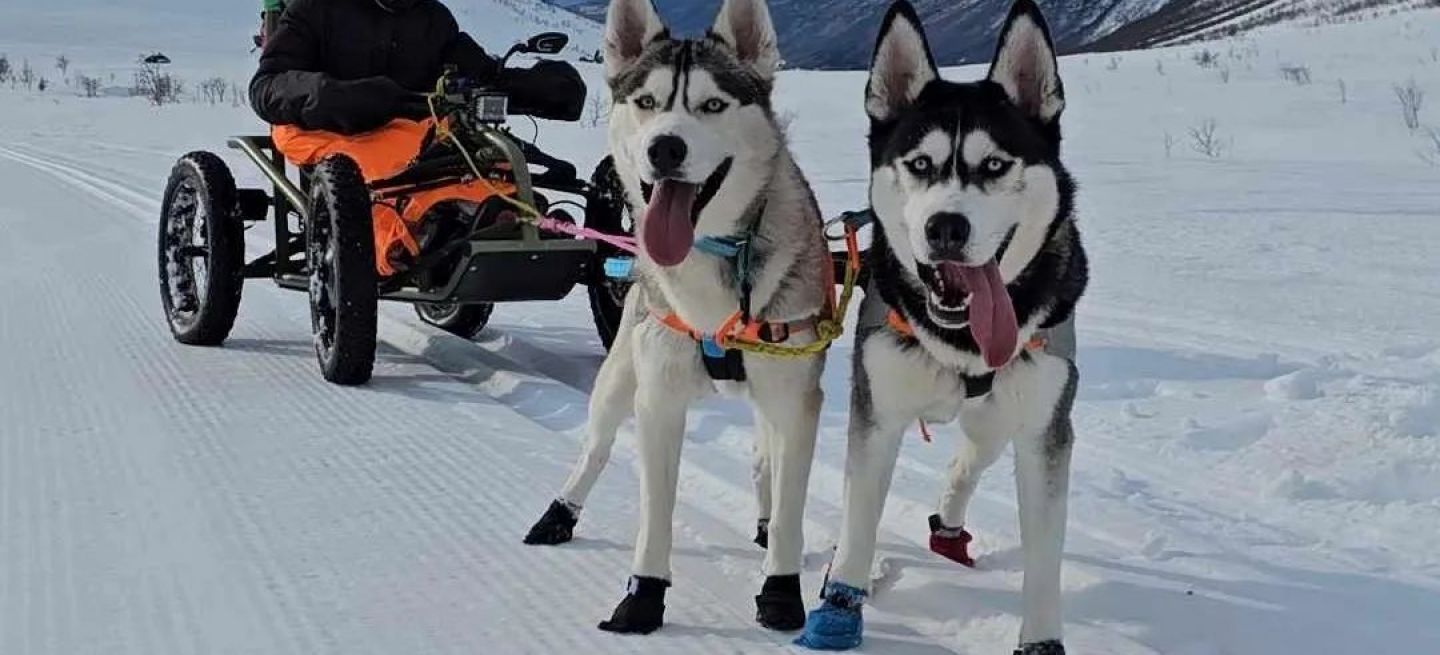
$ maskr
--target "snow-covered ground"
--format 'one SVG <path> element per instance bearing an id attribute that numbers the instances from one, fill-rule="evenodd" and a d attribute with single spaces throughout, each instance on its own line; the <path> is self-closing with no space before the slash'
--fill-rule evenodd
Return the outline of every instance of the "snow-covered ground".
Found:
<path id="1" fill-rule="evenodd" d="M 159 194 L 172 159 L 192 148 L 222 149 L 224 135 L 261 129 L 245 108 L 189 104 L 154 109 L 135 99 L 82 99 L 63 87 L 43 95 L 0 87 L 0 607 L 0 654 L 218 653 L 740 653 L 785 651 L 788 639 L 752 625 L 761 554 L 750 545 L 749 416 L 736 401 L 715 400 L 694 411 L 685 455 L 677 566 L 667 629 L 649 639 L 611 637 L 593 629 L 623 592 L 638 488 L 627 443 L 587 511 L 577 543 L 560 549 L 524 549 L 518 540 L 558 487 L 578 447 L 589 386 L 602 355 L 583 300 L 503 307 L 475 345 L 418 326 L 403 306 L 385 309 L 378 377 L 370 387 L 348 391 L 322 383 L 312 361 L 304 297 L 251 283 L 230 346 L 216 350 L 183 348 L 170 341 L 158 308 L 153 239 Z M 1082 309 L 1081 398 L 1065 588 L 1070 647 L 1077 654 L 1440 653 L 1440 256 L 1440 162 L 1426 163 L 1424 133 L 1406 129 L 1393 87 L 1411 81 L 1431 95 L 1419 118 L 1440 129 L 1440 11 L 1318 29 L 1278 29 L 1241 40 L 1180 49 L 1065 58 L 1067 155 L 1082 186 L 1081 218 L 1094 261 L 1094 286 Z M 1020 566 L 1011 474 L 1003 463 L 987 477 L 972 512 L 980 570 L 963 570 L 927 553 L 925 523 L 952 446 L 943 427 L 936 444 L 907 443 L 884 525 L 867 653 L 1006 653 L 1018 629 Z M 784 74 L 778 104 L 827 212 L 862 206 L 866 187 L 861 73 Z M 839 523 L 850 346 L 833 352 L 807 528 L 806 592 L 816 591 Z M 603 127 L 543 124 L 540 142 L 588 167 L 602 155 Z M 249 66 L 198 19 L 187 37 L 202 71 Z M 24 40 L 0 24 L 0 53 L 54 58 L 54 40 Z M 1213 120 L 1220 157 L 1199 155 L 1190 132 Z M 1309 67 L 1310 85 L 1283 80 L 1281 67 Z M 1217 66 L 1197 66 L 1196 52 L 1217 52 Z M 102 66 L 74 49 L 74 69 Z M 231 156 L 243 182 L 257 177 Z"/>

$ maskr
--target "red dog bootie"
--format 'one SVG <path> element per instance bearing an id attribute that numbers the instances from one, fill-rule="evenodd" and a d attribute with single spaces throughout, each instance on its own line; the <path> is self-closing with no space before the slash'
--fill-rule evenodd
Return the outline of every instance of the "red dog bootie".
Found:
<path id="1" fill-rule="evenodd" d="M 968 552 L 968 546 L 974 537 L 961 527 L 951 528 L 944 525 L 939 514 L 929 516 L 929 525 L 931 532 L 929 545 L 931 551 L 953 561 L 970 568 L 975 568 L 975 562 Z"/>

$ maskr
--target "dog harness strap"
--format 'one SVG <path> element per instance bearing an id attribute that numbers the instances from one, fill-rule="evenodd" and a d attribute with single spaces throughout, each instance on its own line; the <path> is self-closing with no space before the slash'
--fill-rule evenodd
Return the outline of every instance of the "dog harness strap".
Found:
<path id="1" fill-rule="evenodd" d="M 993 389 L 996 374 L 993 372 L 978 376 L 960 376 L 965 384 L 967 399 L 974 399 L 983 397 L 990 394 Z"/>
<path id="2" fill-rule="evenodd" d="M 691 326 L 675 313 L 662 313 L 651 310 L 650 314 L 664 326 L 674 332 L 692 339 L 697 343 L 702 361 L 711 380 L 745 382 L 748 376 L 744 364 L 743 352 L 733 347 L 735 343 L 757 344 L 762 343 L 770 344 L 783 343 L 795 334 L 818 330 L 818 318 L 782 323 L 745 320 L 740 311 L 732 315 L 713 333 L 702 332 Z"/>
<path id="3" fill-rule="evenodd" d="M 908 321 L 899 311 L 892 308 L 889 312 L 887 318 L 887 323 L 890 328 L 900 336 L 905 339 L 916 339 L 915 331 Z"/>
<path id="4" fill-rule="evenodd" d="M 966 399 L 976 399 L 989 395 L 993 390 L 996 376 L 994 371 L 978 376 L 961 375 L 965 388 Z M 912 340 L 917 338 L 913 326 L 899 311 L 891 308 L 887 316 L 888 327 L 903 339 Z M 1043 335 L 1037 334 L 1026 343 L 1025 350 L 1031 352 L 1045 351 L 1049 342 Z M 928 444 L 933 438 L 925 421 L 921 420 L 920 425 L 921 435 Z"/>

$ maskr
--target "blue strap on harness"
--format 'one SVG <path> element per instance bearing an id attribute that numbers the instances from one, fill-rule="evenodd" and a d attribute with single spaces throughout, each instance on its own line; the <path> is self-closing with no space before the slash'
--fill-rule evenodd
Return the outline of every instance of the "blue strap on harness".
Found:
<path id="1" fill-rule="evenodd" d="M 714 334 L 704 334 L 700 341 L 700 345 L 703 355 L 708 358 L 721 359 L 725 359 L 727 351 L 721 346 L 716 338 Z"/>
<path id="2" fill-rule="evenodd" d="M 694 244 L 695 249 L 707 254 L 724 259 L 737 259 L 743 250 L 748 246 L 749 240 L 735 237 L 721 237 L 705 236 L 697 239 Z"/>

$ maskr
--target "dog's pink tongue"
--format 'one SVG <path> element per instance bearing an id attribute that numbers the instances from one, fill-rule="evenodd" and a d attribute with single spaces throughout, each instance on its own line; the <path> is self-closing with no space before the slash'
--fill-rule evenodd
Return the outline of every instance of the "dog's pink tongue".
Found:
<path id="1" fill-rule="evenodd" d="M 645 212 L 642 230 L 642 243 L 647 254 L 659 265 L 665 267 L 677 266 L 685 261 L 694 243 L 694 227 L 692 215 L 698 189 L 696 185 L 666 180 L 657 183 L 653 190 L 650 202 Z"/>
<path id="2" fill-rule="evenodd" d="M 1014 355 L 1018 345 L 1018 329 L 1016 313 L 998 265 L 993 261 L 981 267 L 960 267 L 958 272 L 963 278 L 966 286 L 972 293 L 969 310 L 969 320 L 971 331 L 987 364 L 993 368 L 999 368 L 1007 364 Z"/>

